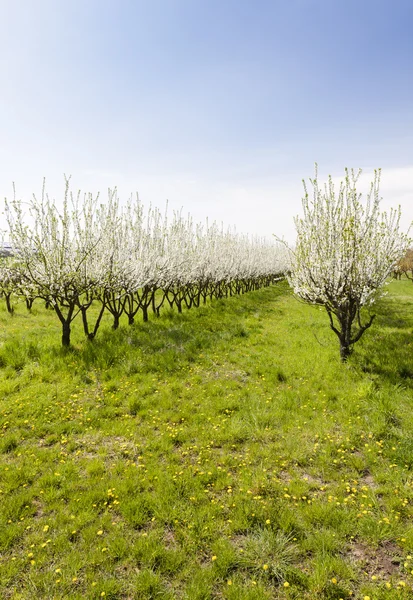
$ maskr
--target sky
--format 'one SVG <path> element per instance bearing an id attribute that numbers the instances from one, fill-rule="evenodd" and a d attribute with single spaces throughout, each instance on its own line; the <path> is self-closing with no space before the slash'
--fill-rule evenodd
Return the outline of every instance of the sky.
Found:
<path id="1" fill-rule="evenodd" d="M 117 186 L 122 199 L 137 191 L 143 203 L 163 208 L 167 199 L 170 207 L 191 214 L 195 220 L 217 220 L 242 232 L 294 240 L 294 216 L 301 213 L 302 180 L 313 176 L 315 161 L 319 164 L 319 180 L 342 177 L 345 167 L 363 168 L 363 183 L 368 182 L 374 168 L 382 168 L 382 209 L 402 205 L 402 226 L 405 231 L 413 220 L 413 6 L 412 0 L 125 0 L 0 0 L 0 198 L 12 196 L 12 181 L 22 199 L 40 191 L 45 177 L 50 195 L 60 201 L 64 188 L 64 174 L 71 175 L 73 188 L 105 195 L 108 188 Z"/>

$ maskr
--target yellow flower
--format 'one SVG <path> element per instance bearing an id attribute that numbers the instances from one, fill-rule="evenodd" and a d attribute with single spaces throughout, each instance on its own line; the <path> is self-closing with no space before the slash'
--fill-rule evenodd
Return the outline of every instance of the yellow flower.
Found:
<path id="1" fill-rule="evenodd" d="M 47 525 L 45 525 L 43 529 L 43 532 L 47 532 L 49 530 L 49 526 Z"/>
<path id="2" fill-rule="evenodd" d="M 264 570 L 268 570 L 268 565 L 266 564 L 264 564 L 263 567 Z"/>
<path id="3" fill-rule="evenodd" d="M 98 536 L 101 536 L 103 534 L 103 530 L 99 530 L 97 533 Z"/>
<path id="4" fill-rule="evenodd" d="M 337 580 L 334 576 L 331 580 L 331 581 L 333 584 L 337 584 Z"/>
<path id="5" fill-rule="evenodd" d="M 285 588 L 288 588 L 290 584 L 288 583 L 290 582 L 285 581 L 283 585 Z"/>
<path id="6" fill-rule="evenodd" d="M 227 583 L 227 585 L 232 585 L 232 580 L 228 580 Z"/>
<path id="7" fill-rule="evenodd" d="M 217 556 L 214 555 L 214 557 L 213 555 L 211 560 L 214 561 L 217 559 Z"/>

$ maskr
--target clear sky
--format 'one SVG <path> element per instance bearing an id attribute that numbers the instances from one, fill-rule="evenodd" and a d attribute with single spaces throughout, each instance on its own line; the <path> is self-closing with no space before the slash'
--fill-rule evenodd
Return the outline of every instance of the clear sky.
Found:
<path id="1" fill-rule="evenodd" d="M 312 176 L 314 161 L 319 163 L 320 178 L 342 175 L 344 167 L 362 167 L 367 176 L 373 168 L 382 167 L 383 208 L 402 204 L 405 229 L 413 217 L 413 0 L 120 0 L 0 0 L 0 195 L 10 197 L 13 180 L 21 197 L 40 190 L 45 176 L 52 195 L 58 197 L 63 189 L 63 173 L 71 174 L 74 187 L 93 192 L 117 185 L 123 198 L 137 190 L 143 202 L 163 207 L 167 198 L 173 208 L 182 208 L 199 221 L 207 216 L 252 234 L 277 235 L 294 240 L 292 217 L 301 211 L 302 179 Z"/>

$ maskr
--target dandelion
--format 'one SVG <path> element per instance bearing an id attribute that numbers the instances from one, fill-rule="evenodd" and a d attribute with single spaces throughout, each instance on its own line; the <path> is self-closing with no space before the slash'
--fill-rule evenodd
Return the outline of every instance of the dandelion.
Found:
<path id="1" fill-rule="evenodd" d="M 287 588 L 290 586 L 289 582 L 285 581 L 283 585 L 286 589 Z"/>
<path id="2" fill-rule="evenodd" d="M 334 576 L 331 580 L 331 583 L 336 584 L 337 584 L 337 580 Z"/>
<path id="3" fill-rule="evenodd" d="M 98 536 L 101 536 L 103 534 L 103 530 L 99 530 L 97 533 Z"/>

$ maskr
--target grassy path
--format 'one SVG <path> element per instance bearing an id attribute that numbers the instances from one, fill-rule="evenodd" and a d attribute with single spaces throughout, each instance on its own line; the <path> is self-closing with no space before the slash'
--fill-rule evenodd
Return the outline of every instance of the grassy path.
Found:
<path id="1" fill-rule="evenodd" d="M 74 349 L 66 352 L 59 347 L 59 327 L 52 314 L 35 305 L 31 316 L 18 307 L 14 316 L 0 313 L 0 598 L 27 599 L 242 599 L 413 599 L 413 284 L 404 281 L 391 283 L 388 296 L 378 304 L 376 322 L 359 343 L 347 366 L 339 364 L 338 345 L 323 311 L 296 302 L 285 284 L 179 314 L 167 313 L 157 320 L 112 332 L 108 326 L 92 344 L 83 341 L 80 329 L 74 332 Z"/>

